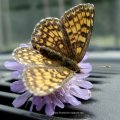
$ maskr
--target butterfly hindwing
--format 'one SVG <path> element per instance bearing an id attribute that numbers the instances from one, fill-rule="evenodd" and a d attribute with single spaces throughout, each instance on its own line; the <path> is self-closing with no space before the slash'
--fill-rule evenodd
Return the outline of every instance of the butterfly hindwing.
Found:
<path id="1" fill-rule="evenodd" d="M 71 59 L 72 58 L 78 62 L 80 62 L 84 56 L 86 52 L 90 39 L 93 26 L 94 10 L 94 6 L 91 4 L 81 4 L 77 6 L 76 6 L 65 12 L 64 16 L 61 17 L 61 23 L 67 33 L 68 39 L 65 39 L 70 42 L 72 46 L 73 56 L 74 54 L 73 58 L 71 55 Z"/>
<path id="2" fill-rule="evenodd" d="M 51 93 L 64 85 L 64 83 L 68 80 L 73 76 L 73 72 L 71 70 L 61 67 L 51 68 L 53 67 L 41 67 L 35 66 L 33 67 L 29 67 L 24 70 L 23 74 L 24 84 L 28 91 L 29 91 L 35 95 L 39 96 L 43 96 Z"/>

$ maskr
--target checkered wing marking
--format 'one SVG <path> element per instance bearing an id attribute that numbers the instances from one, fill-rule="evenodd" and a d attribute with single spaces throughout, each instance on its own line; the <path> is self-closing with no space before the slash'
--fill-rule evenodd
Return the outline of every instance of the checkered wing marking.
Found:
<path id="1" fill-rule="evenodd" d="M 77 6 L 76 6 L 65 12 L 64 16 L 61 17 L 61 23 L 64 28 L 69 39 L 66 40 L 69 40 L 71 44 L 73 49 L 72 52 L 73 50 L 73 56 L 74 54 L 73 58 L 78 62 L 80 62 L 84 56 L 85 53 L 87 49 L 90 39 L 93 26 L 94 10 L 94 5 L 90 4 L 81 4 Z"/>
<path id="2" fill-rule="evenodd" d="M 54 65 L 51 60 L 48 59 L 42 56 L 40 53 L 33 49 L 28 47 L 19 47 L 13 51 L 13 55 L 14 59 L 18 61 L 20 63 L 28 66 L 33 65 L 40 65 L 38 66 L 49 65 L 47 66 L 52 65 L 53 66 Z"/>
<path id="3" fill-rule="evenodd" d="M 37 96 L 44 96 L 49 94 L 56 90 L 64 85 L 64 83 L 72 77 L 74 73 L 68 69 L 61 67 L 52 68 L 46 67 L 29 67 L 25 69 L 23 73 L 24 83 L 25 86 L 28 91 L 33 94 Z"/>
<path id="4" fill-rule="evenodd" d="M 39 50 L 40 48 L 40 46 L 44 46 L 56 51 L 62 54 L 63 55 L 67 56 L 66 45 L 65 43 L 64 45 L 64 37 L 62 31 L 61 25 L 59 21 L 59 19 L 55 18 L 47 18 L 42 20 L 38 23 L 37 23 L 32 34 L 31 38 L 31 42 L 34 49 Z"/>

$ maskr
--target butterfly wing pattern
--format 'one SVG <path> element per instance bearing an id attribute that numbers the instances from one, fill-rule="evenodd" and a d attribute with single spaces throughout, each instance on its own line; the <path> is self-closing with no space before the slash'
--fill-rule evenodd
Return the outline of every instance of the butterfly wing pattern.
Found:
<path id="1" fill-rule="evenodd" d="M 72 51 L 69 52 L 73 52 L 74 56 L 71 56 L 71 59 L 73 59 L 77 61 L 78 62 L 80 62 L 84 56 L 89 43 L 93 27 L 94 10 L 94 8 L 93 4 L 82 4 L 84 5 L 79 5 L 70 9 L 71 10 L 66 11 L 64 15 L 61 18 L 61 25 L 62 23 L 64 30 L 65 28 L 66 35 L 69 37 L 65 40 L 69 41 L 72 47 Z"/>
<path id="2" fill-rule="evenodd" d="M 22 64 L 26 65 L 27 66 L 33 66 L 37 65 L 42 66 L 46 64 L 44 62 L 45 58 L 46 57 L 44 57 L 35 50 L 33 48 L 25 47 L 18 47 L 18 48 L 14 50 L 13 55 L 13 56 L 16 60 L 17 61 Z M 52 65 L 51 61 L 50 62 Z"/>
<path id="3" fill-rule="evenodd" d="M 28 90 L 29 91 L 35 95 L 38 96 L 43 96 L 53 92 L 54 91 L 64 85 L 65 82 L 70 79 L 73 75 L 70 70 L 62 67 L 56 67 L 52 68 L 48 67 L 40 67 L 36 66 L 34 67 L 30 67 L 26 68 L 24 72 L 23 73 L 24 80 L 24 84 Z"/>
<path id="4" fill-rule="evenodd" d="M 67 50 L 66 44 L 64 42 L 64 36 L 62 32 L 62 27 L 59 20 L 60 19 L 54 18 L 50 17 L 52 18 L 47 18 L 42 20 L 37 24 L 36 25 L 31 37 L 31 42 L 33 46 L 34 49 L 39 50 L 40 48 L 40 46 L 44 46 L 51 49 L 57 51 L 55 52 L 60 52 L 61 54 L 67 56 L 67 53 L 66 48 Z"/>
<path id="5" fill-rule="evenodd" d="M 31 48 L 27 47 L 19 47 L 13 51 L 13 56 L 15 59 L 15 60 L 24 65 L 25 65 L 25 68 L 23 74 L 23 78 L 24 84 L 28 90 L 29 91 L 35 95 L 37 95 L 41 96 L 46 95 L 61 87 L 63 84 L 73 76 L 74 72 L 64 67 L 58 66 L 57 68 L 55 64 L 54 66 L 54 62 L 46 58 L 39 53 L 35 50 Z"/>
<path id="6" fill-rule="evenodd" d="M 12 54 L 15 60 L 22 64 L 26 66 L 57 66 L 56 62 L 52 61 L 49 59 L 40 54 L 39 52 L 32 48 L 28 47 L 20 47 L 16 48 L 13 52 L 13 54 Z"/>
<path id="7" fill-rule="evenodd" d="M 23 78 L 24 84 L 27 90 L 33 94 L 39 96 L 43 96 L 51 93 L 64 85 L 66 81 L 70 79 L 75 73 L 76 71 L 69 69 L 69 65 L 74 63 L 77 67 L 77 63 L 81 61 L 84 56 L 90 40 L 93 25 L 94 11 L 94 6 L 91 4 L 81 4 L 77 6 L 76 6 L 65 12 L 65 13 L 60 19 L 56 18 L 48 18 L 44 19 L 37 23 L 32 34 L 31 38 L 31 42 L 32 46 L 28 47 L 20 47 L 14 50 L 13 52 L 13 56 L 17 61 L 25 66 L 25 68 L 23 72 Z M 42 54 L 40 50 L 43 46 L 46 50 L 50 51 L 50 56 L 47 52 L 47 55 Z M 58 62 L 58 58 L 60 58 L 59 61 L 61 60 L 64 64 L 59 64 L 60 62 Z M 55 59 L 50 59 L 50 58 L 51 53 L 54 58 Z M 64 61 L 68 61 L 66 62 L 64 63 Z"/>

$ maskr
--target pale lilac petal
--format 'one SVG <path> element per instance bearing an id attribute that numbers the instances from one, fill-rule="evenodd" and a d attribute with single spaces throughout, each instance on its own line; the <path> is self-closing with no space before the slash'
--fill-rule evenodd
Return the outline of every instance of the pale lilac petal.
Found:
<path id="1" fill-rule="evenodd" d="M 77 80 L 83 80 L 89 76 L 89 74 L 88 73 L 84 74 L 83 73 L 79 73 L 79 74 L 74 75 L 70 80 L 69 82 L 73 82 Z"/>
<path id="2" fill-rule="evenodd" d="M 49 94 L 48 96 L 44 96 L 44 101 L 45 99 L 46 103 L 52 103 L 51 96 Z"/>
<path id="3" fill-rule="evenodd" d="M 54 114 L 54 105 L 52 103 L 48 103 L 47 105 L 46 103 L 45 111 L 46 115 L 49 115 L 50 116 Z"/>
<path id="4" fill-rule="evenodd" d="M 12 104 L 13 104 L 14 107 L 18 108 L 22 106 L 28 99 L 30 96 L 31 98 L 31 94 L 28 92 L 26 92 L 21 95 L 15 98 L 15 99 Z"/>
<path id="5" fill-rule="evenodd" d="M 87 60 L 88 58 L 88 54 L 87 51 L 81 62 L 83 62 Z"/>
<path id="6" fill-rule="evenodd" d="M 91 74 L 87 73 L 85 74 L 81 73 L 79 74 L 77 74 L 74 76 L 78 78 L 76 79 L 84 79 L 86 78 Z"/>
<path id="7" fill-rule="evenodd" d="M 57 93 L 56 91 L 57 98 L 59 98 L 61 102 L 65 103 L 66 101 L 64 95 L 65 94 L 61 88 Z"/>
<path id="8" fill-rule="evenodd" d="M 89 69 L 81 69 L 81 72 L 87 74 L 91 72 L 91 68 Z"/>
<path id="9" fill-rule="evenodd" d="M 81 95 L 82 97 L 81 98 L 85 100 L 87 100 L 91 98 L 91 91 L 90 90 L 82 89 L 81 90 Z"/>
<path id="10" fill-rule="evenodd" d="M 34 99 L 33 104 L 36 105 L 36 110 L 39 111 L 40 111 L 45 104 L 45 102 L 42 97 L 34 96 L 34 97 L 33 101 Z"/>
<path id="11" fill-rule="evenodd" d="M 84 80 L 76 80 L 75 83 L 77 85 L 80 87 L 88 89 L 90 89 L 94 86 L 93 85 L 91 82 Z"/>
<path id="12" fill-rule="evenodd" d="M 65 96 L 67 102 L 74 106 L 80 105 L 82 103 L 75 98 L 75 97 L 67 93 Z"/>
<path id="13" fill-rule="evenodd" d="M 82 99 L 87 100 L 91 98 L 91 94 L 90 90 L 84 89 L 82 89 L 74 85 L 73 85 L 70 90 L 70 93 L 75 96 Z"/>
<path id="14" fill-rule="evenodd" d="M 32 47 L 31 42 L 27 43 L 22 43 L 18 46 L 23 47 Z"/>
<path id="15" fill-rule="evenodd" d="M 15 71 L 11 73 L 11 77 L 13 78 L 17 78 L 21 76 L 21 73 L 19 71 Z"/>
<path id="16" fill-rule="evenodd" d="M 86 69 L 90 69 L 88 68 L 92 67 L 90 63 L 80 63 L 78 66 L 83 69 L 85 68 Z"/>
<path id="17" fill-rule="evenodd" d="M 36 102 L 36 110 L 39 111 L 42 109 L 45 104 L 45 103 L 44 99 L 38 99 L 38 102 Z"/>
<path id="18" fill-rule="evenodd" d="M 64 96 L 58 96 L 58 98 L 59 98 L 61 102 L 66 103 L 66 100 Z"/>
<path id="19" fill-rule="evenodd" d="M 25 90 L 25 86 L 24 88 L 23 81 L 22 80 L 18 80 L 18 81 L 13 82 L 10 87 L 11 91 L 19 93 L 23 93 Z"/>
<path id="20" fill-rule="evenodd" d="M 11 61 L 6 61 L 4 64 L 4 65 L 7 69 L 14 70 L 22 71 L 23 70 L 23 66 L 17 62 Z"/>
<path id="21" fill-rule="evenodd" d="M 23 47 L 28 47 L 28 44 L 24 43 L 22 43 L 18 46 Z"/>
<path id="22" fill-rule="evenodd" d="M 36 96 L 35 97 L 34 95 L 33 100 L 34 105 L 36 105 L 40 102 L 41 98 L 42 97 Z"/>
<path id="23" fill-rule="evenodd" d="M 61 108 L 64 108 L 64 104 L 60 101 L 61 100 L 57 98 L 55 94 L 54 94 L 50 97 L 52 97 L 52 100 L 56 107 L 57 106 Z"/>
<path id="24" fill-rule="evenodd" d="M 90 73 L 92 71 L 92 67 L 90 63 L 80 63 L 79 67 L 82 69 L 80 69 L 82 73 L 87 74 L 85 73 Z"/>

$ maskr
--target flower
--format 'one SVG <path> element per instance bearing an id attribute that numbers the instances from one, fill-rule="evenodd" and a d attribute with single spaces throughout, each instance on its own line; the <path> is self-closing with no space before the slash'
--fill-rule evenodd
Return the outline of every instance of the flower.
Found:
<path id="1" fill-rule="evenodd" d="M 57 106 L 64 109 L 65 103 L 68 103 L 72 105 L 72 106 L 76 106 L 81 104 L 81 102 L 76 98 L 78 98 L 82 99 L 87 100 L 91 98 L 91 92 L 90 90 L 93 86 L 90 82 L 85 80 L 89 75 L 89 74 L 92 69 L 91 64 L 89 63 L 85 63 L 85 62 L 87 59 L 87 54 L 86 54 L 83 59 L 78 65 L 80 67 L 81 71 L 81 73 L 76 73 L 76 75 L 71 78 L 67 83 L 65 83 L 63 87 L 57 90 L 53 93 L 49 94 L 50 95 L 39 97 L 41 96 L 35 96 L 30 93 L 26 89 L 23 83 L 22 78 L 22 73 L 24 69 L 24 66 L 21 64 L 15 61 L 6 61 L 4 64 L 4 66 L 8 69 L 12 70 L 13 71 L 11 74 L 13 78 L 19 78 L 20 80 L 13 82 L 10 87 L 12 91 L 21 94 L 17 97 L 16 97 L 12 104 L 13 104 L 14 107 L 18 108 L 22 106 L 28 99 L 32 98 L 32 103 L 30 109 L 31 112 L 33 108 L 33 106 L 35 106 L 37 111 L 40 111 L 44 105 L 45 107 L 45 113 L 48 115 L 54 115 L 56 105 Z M 23 44 L 21 44 L 21 47 L 27 46 L 29 45 Z"/>

